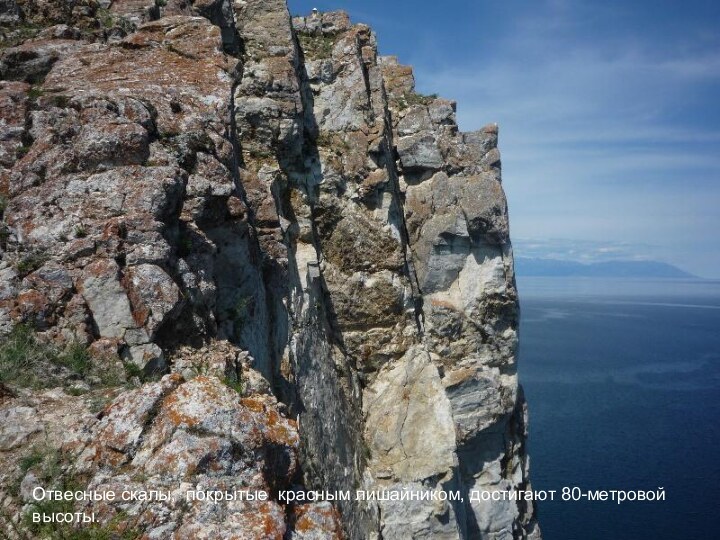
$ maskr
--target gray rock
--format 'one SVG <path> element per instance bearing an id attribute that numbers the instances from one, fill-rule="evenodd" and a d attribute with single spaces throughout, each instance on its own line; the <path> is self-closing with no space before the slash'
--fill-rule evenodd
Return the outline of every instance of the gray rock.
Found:
<path id="1" fill-rule="evenodd" d="M 113 260 L 98 260 L 87 267 L 84 272 L 80 284 L 80 290 L 89 307 L 101 337 L 116 338 L 123 338 L 128 329 L 136 328 L 137 324 L 133 318 L 130 303 L 119 279 L 119 268 Z"/>
<path id="2" fill-rule="evenodd" d="M 125 0 L 77 5 L 55 0 L 23 3 L 23 17 L 44 29 L 0 55 L 0 94 L 0 192 L 8 198 L 0 244 L 0 334 L 20 322 L 33 322 L 41 340 L 59 348 L 87 344 L 93 377 L 76 374 L 63 391 L 1 387 L 0 404 L 0 483 L 23 482 L 26 493 L 42 470 L 21 476 L 18 465 L 39 433 L 68 457 L 59 467 L 89 480 L 88 490 L 117 491 L 149 488 L 169 491 L 263 489 L 272 494 L 269 501 L 225 501 L 216 505 L 155 500 L 87 505 L 105 525 L 120 522 L 125 531 L 141 525 L 149 538 L 219 538 L 242 532 L 247 538 L 354 539 L 448 538 L 540 539 L 532 503 L 469 501 L 468 491 L 529 489 L 525 402 L 517 380 L 518 303 L 496 125 L 466 134 L 457 128 L 454 102 L 415 93 L 413 69 L 378 53 L 373 31 L 338 11 L 291 18 L 285 0 L 212 0 L 204 2 Z M 459 491 L 467 500 L 353 500 L 285 507 L 273 494 L 289 489 Z M 123 360 L 163 379 L 141 384 L 138 376 L 105 388 L 96 370 L 122 366 Z M 99 7 L 108 10 L 107 28 L 98 29 Z M 12 497 L 4 506 L 19 513 L 24 501 Z"/>
<path id="3" fill-rule="evenodd" d="M 403 170 L 410 172 L 420 170 L 440 170 L 444 165 L 444 161 L 437 145 L 432 135 L 425 133 L 416 135 L 404 137 L 399 140 L 397 144 L 397 148 Z"/>
<path id="4" fill-rule="evenodd" d="M 36 418 L 37 414 L 35 409 L 31 407 L 20 406 L 0 411 L 0 450 L 5 451 L 11 450 L 25 443 L 32 435 L 41 431 L 42 427 Z"/>

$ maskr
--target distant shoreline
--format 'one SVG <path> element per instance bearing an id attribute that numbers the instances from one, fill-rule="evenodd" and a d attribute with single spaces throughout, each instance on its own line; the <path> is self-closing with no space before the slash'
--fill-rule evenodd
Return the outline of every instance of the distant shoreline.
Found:
<path id="1" fill-rule="evenodd" d="M 592 263 L 584 263 L 554 259 L 516 257 L 515 262 L 516 275 L 523 277 L 576 277 L 599 278 L 648 278 L 671 279 L 687 279 L 698 280 L 703 278 L 692 274 L 672 265 L 656 261 L 635 261 L 621 260 Z"/>

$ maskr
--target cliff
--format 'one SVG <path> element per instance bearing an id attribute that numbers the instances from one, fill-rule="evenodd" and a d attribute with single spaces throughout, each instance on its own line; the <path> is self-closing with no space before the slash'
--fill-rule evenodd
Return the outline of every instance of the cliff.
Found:
<path id="1" fill-rule="evenodd" d="M 471 133 L 458 132 L 454 102 L 415 93 L 412 69 L 378 53 L 373 31 L 339 11 L 291 18 L 284 0 L 155 0 L 2 0 L 3 49 L 0 58 L 0 188 L 3 216 L 0 244 L 0 440 L 1 528 L 7 538 L 65 537 L 73 525 L 46 527 L 23 518 L 30 510 L 58 510 L 31 498 L 35 487 L 84 490 L 100 493 L 145 490 L 173 493 L 168 499 L 60 502 L 62 511 L 95 512 L 91 531 L 134 538 L 425 538 L 540 539 L 531 502 L 481 500 L 470 492 L 529 489 L 525 405 L 516 375 L 518 308 L 505 198 L 502 189 L 496 125 Z M 427 495 L 404 501 L 380 499 L 287 504 L 277 496 L 284 490 L 378 491 L 404 490 Z M 269 500 L 185 501 L 185 491 L 265 490 Z M 446 500 L 447 492 L 460 492 L 461 500 Z"/>

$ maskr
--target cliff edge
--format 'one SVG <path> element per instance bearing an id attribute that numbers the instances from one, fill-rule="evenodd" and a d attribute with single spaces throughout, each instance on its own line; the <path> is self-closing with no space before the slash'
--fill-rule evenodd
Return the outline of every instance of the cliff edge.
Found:
<path id="1" fill-rule="evenodd" d="M 338 11 L 291 18 L 284 0 L 72 0 L 1 0 L 0 5 L 0 212 L 0 530 L 6 538 L 65 538 L 80 526 L 31 521 L 30 512 L 88 512 L 96 521 L 79 529 L 122 538 L 463 539 L 540 539 L 532 502 L 484 499 L 471 493 L 530 489 L 526 448 L 526 408 L 516 373 L 519 310 L 495 125 L 468 134 L 458 131 L 454 102 L 416 93 L 412 69 L 378 53 L 374 32 Z M 99 500 L 36 501 L 37 488 L 119 494 Z M 206 500 L 188 493 L 264 492 L 268 498 Z M 319 490 L 354 494 L 319 503 L 301 495 Z M 410 492 L 413 497 L 355 497 L 359 493 Z M 170 494 L 122 501 L 120 492 Z M 279 496 L 291 491 L 303 504 Z"/>

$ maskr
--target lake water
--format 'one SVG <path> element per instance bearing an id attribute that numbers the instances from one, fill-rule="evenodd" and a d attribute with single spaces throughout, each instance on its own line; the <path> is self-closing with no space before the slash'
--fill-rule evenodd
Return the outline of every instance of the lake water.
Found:
<path id="1" fill-rule="evenodd" d="M 716 519 L 720 490 L 720 282 L 693 280 L 614 280 L 551 278 L 518 278 L 522 306 L 520 376 L 530 408 L 530 435 L 531 477 L 535 490 L 578 486 L 584 490 L 643 489 L 665 488 L 666 502 L 538 502 L 539 520 L 546 540 L 717 540 L 720 536 Z"/>

